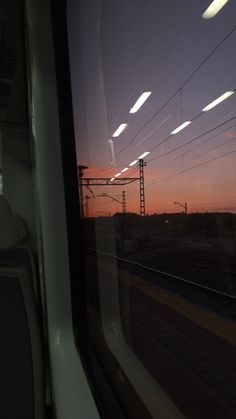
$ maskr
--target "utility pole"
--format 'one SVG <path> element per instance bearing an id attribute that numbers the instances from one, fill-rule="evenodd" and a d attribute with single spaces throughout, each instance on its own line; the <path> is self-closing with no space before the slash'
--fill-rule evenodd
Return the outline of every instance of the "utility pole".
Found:
<path id="1" fill-rule="evenodd" d="M 85 215 L 87 219 L 89 216 L 89 206 L 88 201 L 90 198 L 87 194 L 85 197 Z"/>
<path id="2" fill-rule="evenodd" d="M 88 189 L 92 194 L 91 196 L 87 195 L 85 197 L 85 217 L 88 218 L 89 216 L 89 199 L 96 198 L 95 194 L 93 192 L 90 188 L 86 186 Z"/>
<path id="3" fill-rule="evenodd" d="M 184 208 L 184 211 L 186 215 L 187 213 L 187 202 L 186 202 L 183 204 L 179 202 L 174 202 L 174 204 L 177 204 Z"/>
<path id="4" fill-rule="evenodd" d="M 79 187 L 79 194 L 80 202 L 81 218 L 84 218 L 84 203 L 83 194 L 82 179 L 84 174 L 84 170 L 88 168 L 88 167 L 83 165 L 79 165 L 78 168 Z"/>
<path id="5" fill-rule="evenodd" d="M 146 162 L 145 164 L 143 159 L 140 159 L 139 162 L 139 169 L 140 187 L 140 214 L 141 216 L 145 216 L 145 199 L 144 182 L 144 166 L 148 165 L 147 164 Z"/>
<path id="6" fill-rule="evenodd" d="M 90 188 L 90 186 L 116 186 L 127 185 L 136 181 L 139 181 L 140 185 L 140 215 L 145 217 L 145 202 L 144 179 L 144 168 L 147 164 L 143 159 L 139 159 L 139 177 L 127 178 L 116 177 L 112 178 L 92 178 L 84 177 L 84 169 L 87 169 L 88 167 L 82 165 L 78 166 L 78 173 L 79 187 L 80 199 L 81 217 L 84 217 L 84 209 L 83 190 L 83 186 L 88 188 L 92 194 L 93 193 Z M 125 191 L 122 191 L 122 200 L 121 202 L 117 200 L 110 196 L 111 199 L 118 202 L 122 204 L 122 210 L 124 214 L 126 211 L 126 200 Z M 103 194 L 99 196 L 109 196 L 108 194 Z"/>
<path id="7" fill-rule="evenodd" d="M 122 191 L 122 209 L 123 213 L 126 213 L 126 200 L 125 191 Z"/>

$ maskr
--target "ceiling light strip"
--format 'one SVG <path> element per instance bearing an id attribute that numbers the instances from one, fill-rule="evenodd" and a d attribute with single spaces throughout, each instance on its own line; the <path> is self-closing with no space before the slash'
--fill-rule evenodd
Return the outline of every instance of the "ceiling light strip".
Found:
<path id="1" fill-rule="evenodd" d="M 204 19 L 208 19 L 214 17 L 224 6 L 228 1 L 229 0 L 214 0 L 205 11 L 202 15 L 202 16 Z"/>
<path id="2" fill-rule="evenodd" d="M 171 135 L 176 134 L 182 130 L 190 124 L 191 124 L 192 121 L 187 121 L 185 122 L 178 127 L 170 133 L 173 134 Z"/>
<path id="3" fill-rule="evenodd" d="M 202 109 L 202 112 L 205 112 L 210 110 L 216 106 L 220 103 L 225 100 L 229 97 L 235 93 L 235 91 L 228 91 L 226 92 L 212 102 Z"/>
<path id="4" fill-rule="evenodd" d="M 133 106 L 130 110 L 129 113 L 136 113 L 141 107 L 145 102 L 151 94 L 153 92 L 149 91 L 145 91 L 147 92 L 143 92 L 137 100 Z"/>
<path id="5" fill-rule="evenodd" d="M 112 135 L 112 137 L 117 137 L 127 128 L 128 124 L 126 123 L 122 123 Z"/>

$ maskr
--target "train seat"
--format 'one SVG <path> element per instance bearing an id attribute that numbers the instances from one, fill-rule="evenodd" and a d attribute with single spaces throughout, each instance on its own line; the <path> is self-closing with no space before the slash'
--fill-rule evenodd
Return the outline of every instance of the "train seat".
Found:
<path id="1" fill-rule="evenodd" d="M 30 249 L 22 245 L 23 236 L 5 198 L 0 195 L 0 313 L 0 332 L 1 336 L 0 357 L 0 369 L 1 373 L 0 384 L 0 391 L 2 395 L 0 410 L 0 417 L 11 419 L 42 419 L 44 415 L 44 397 L 43 374 L 42 348 L 35 296 L 33 288 L 35 269 Z"/>

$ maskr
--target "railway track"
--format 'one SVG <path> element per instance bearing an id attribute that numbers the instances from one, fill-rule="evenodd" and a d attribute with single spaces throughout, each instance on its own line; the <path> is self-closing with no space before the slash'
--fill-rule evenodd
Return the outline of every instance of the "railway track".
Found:
<path id="1" fill-rule="evenodd" d="M 130 255 L 128 259 L 142 264 L 145 266 L 149 267 L 175 275 L 190 281 L 216 290 L 223 293 L 236 296 L 236 265 L 231 261 L 227 262 L 217 259 L 212 259 L 201 257 L 192 256 L 170 252 L 155 250 L 147 251 L 145 248 L 146 251 Z"/>
<path id="2" fill-rule="evenodd" d="M 183 263 L 192 266 L 196 267 L 200 267 L 211 270 L 214 269 L 215 271 L 222 272 L 229 274 L 236 275 L 236 262 L 232 261 L 231 259 L 226 261 L 218 258 L 217 257 L 213 258 L 208 258 L 200 256 L 195 256 L 191 254 L 187 254 L 161 250 L 157 249 L 148 249 L 145 247 L 139 246 L 140 252 L 133 253 L 131 256 L 136 259 L 141 259 L 147 257 L 152 257 L 165 259 L 173 261 L 180 264 Z"/>
<path id="3" fill-rule="evenodd" d="M 212 286 L 205 285 L 197 281 L 190 280 L 181 276 L 159 269 L 154 268 L 143 264 L 136 261 L 120 257 L 108 252 L 101 251 L 90 247 L 88 250 L 98 253 L 108 258 L 116 259 L 118 263 L 118 269 L 124 269 L 131 273 L 135 273 L 142 278 L 152 283 L 176 294 L 188 300 L 220 315 L 236 321 L 236 295 L 228 292 L 225 292 Z"/>
<path id="4" fill-rule="evenodd" d="M 224 418 L 231 419 L 235 418 L 236 405 L 235 398 L 236 368 L 234 353 L 234 349 L 229 342 L 205 326 L 204 322 L 196 322 L 185 313 L 176 311 L 174 305 L 166 304 L 160 299 L 152 299 L 140 285 L 144 280 L 158 287 L 147 287 L 159 296 L 160 288 L 169 290 L 173 293 L 185 296 L 187 301 L 191 300 L 212 311 L 220 311 L 222 316 L 236 319 L 236 310 L 230 314 L 231 306 L 233 311 L 236 298 L 199 285 L 172 274 L 151 268 L 128 259 L 119 257 L 110 253 L 90 249 L 92 253 L 91 275 L 98 281 L 96 270 L 93 265 L 97 253 L 101 254 L 101 275 L 105 273 L 109 285 L 113 272 L 117 269 L 118 275 L 120 307 L 121 317 L 127 343 L 144 366 L 165 391 L 187 415 L 195 419 L 205 416 L 220 419 Z M 104 296 L 108 306 L 111 302 L 109 294 L 104 286 Z M 207 324 L 207 314 L 205 320 Z"/>
<path id="5" fill-rule="evenodd" d="M 196 392 L 203 391 L 209 397 L 211 391 L 218 400 L 222 400 L 225 406 L 228 405 L 229 411 L 231 408 L 235 412 L 236 406 L 235 395 L 236 371 L 234 357 L 232 360 L 233 366 L 231 369 L 222 359 L 218 358 L 214 351 L 214 345 L 208 351 L 201 345 L 201 341 L 194 341 L 175 327 L 172 327 L 157 316 L 153 308 L 150 309 L 149 305 L 143 301 L 143 297 L 135 295 L 132 305 L 132 313 L 122 313 L 125 317 L 124 321 L 131 322 L 133 341 L 134 339 L 134 350 L 151 373 L 153 373 L 153 362 L 150 366 L 150 359 L 155 360 L 157 352 L 164 351 L 169 358 L 166 367 L 169 368 L 170 362 L 182 372 L 176 376 L 174 380 L 178 381 L 178 386 L 186 385 L 186 393 L 191 384 L 197 386 Z M 200 407 L 195 405 L 194 395 L 194 391 L 189 394 L 192 398 L 191 404 L 194 405 L 194 410 Z M 161 368 L 157 373 L 158 380 L 161 380 Z M 216 410 L 213 417 L 222 417 Z M 184 373 L 186 381 L 182 382 Z M 192 373 L 190 382 L 187 381 Z M 165 387 L 165 378 L 162 383 Z M 197 414 L 201 417 L 200 410 Z M 176 396 L 173 391 L 172 397 Z M 184 402 L 188 403 L 187 398 Z M 209 405 L 207 409 L 211 409 Z"/>

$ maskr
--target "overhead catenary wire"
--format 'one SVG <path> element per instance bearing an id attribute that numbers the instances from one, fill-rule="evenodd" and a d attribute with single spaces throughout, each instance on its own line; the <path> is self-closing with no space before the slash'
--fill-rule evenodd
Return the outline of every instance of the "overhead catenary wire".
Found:
<path id="1" fill-rule="evenodd" d="M 182 84 L 160 108 L 148 119 L 131 139 L 128 144 L 121 149 L 116 155 L 117 156 L 119 155 L 130 146 L 133 142 L 143 130 L 146 126 L 150 124 L 155 117 L 173 100 L 192 78 L 204 65 L 233 33 L 236 29 L 236 24 L 229 32 L 216 46 L 207 56 L 195 69 L 185 80 Z"/>
<path id="2" fill-rule="evenodd" d="M 236 119 L 236 115 L 206 131 L 204 133 L 197 135 L 199 136 L 194 137 L 183 144 L 176 147 L 156 157 L 147 160 L 147 163 L 157 160 L 170 154 L 183 148 L 189 144 L 198 140 L 206 135 L 227 124 L 235 119 Z M 167 141 L 173 135 L 170 135 L 164 139 L 150 150 L 150 152 L 157 148 Z M 228 129 L 234 127 L 234 124 L 229 127 L 228 127 L 220 133 L 216 134 L 216 136 L 217 136 L 224 132 Z M 167 163 L 169 163 L 183 156 L 184 155 L 180 156 L 179 156 L 172 160 Z M 187 154 L 195 148 L 191 148 L 193 149 L 187 151 L 186 154 Z M 199 114 L 192 120 L 194 120 L 201 114 Z M 215 136 L 211 137 L 215 139 Z M 210 140 L 209 138 L 206 142 Z"/>
<path id="3" fill-rule="evenodd" d="M 158 166 L 158 169 L 161 169 L 168 166 L 172 163 L 184 157 L 189 154 L 193 151 L 209 142 L 218 137 L 223 133 L 234 126 L 233 124 L 231 127 L 227 128 L 213 136 L 204 141 L 199 144 L 196 145 L 182 154 L 180 154 L 174 158 Z M 166 154 L 164 153 L 157 157 L 156 156 L 156 160 L 160 158 L 165 157 Z M 152 159 L 148 161 L 151 162 L 152 160 Z M 223 142 L 222 144 L 224 144 Z M 192 160 L 191 158 L 190 160 Z"/>
<path id="4" fill-rule="evenodd" d="M 204 165 L 228 156 L 234 153 L 236 153 L 236 149 L 234 149 L 229 152 L 222 154 L 216 157 L 197 164 L 180 172 L 174 174 L 164 178 L 157 180 L 159 181 L 153 182 L 145 187 L 146 189 L 151 187 L 152 186 L 156 185 L 156 183 L 159 183 L 164 182 L 181 175 L 185 174 L 185 173 L 200 167 Z M 138 191 L 138 189 L 136 189 L 126 195 L 129 196 L 134 193 Z M 102 204 L 105 205 L 105 203 Z"/>
<path id="5" fill-rule="evenodd" d="M 158 183 L 164 182 L 181 175 L 185 174 L 185 173 L 195 169 L 209 163 L 220 159 L 228 156 L 234 153 L 236 153 L 236 149 L 234 149 L 229 152 L 222 154 L 216 157 L 205 161 L 190 167 L 191 168 L 184 169 L 186 170 L 174 174 L 164 178 L 160 179 L 156 182 L 156 181 L 148 185 L 146 185 L 145 189 L 149 188 L 155 185 Z M 131 195 L 138 191 L 139 189 L 137 188 L 131 192 L 126 194 L 126 197 Z M 105 203 L 102 203 L 102 205 L 109 203 L 109 202 Z M 218 204 L 221 201 L 217 201 Z M 225 202 L 225 199 L 222 201 Z M 212 205 L 215 203 L 211 203 Z M 206 204 L 206 202 L 203 203 Z M 171 208 L 169 207 L 168 207 L 169 209 Z"/>
<path id="6" fill-rule="evenodd" d="M 104 202 L 96 204 L 96 207 L 100 207 L 101 205 L 105 205 L 112 204 L 112 201 L 109 200 L 109 201 Z M 139 170 L 139 167 L 135 167 L 129 174 L 129 178 L 130 177 Z M 98 189 L 96 186 L 96 193 L 104 187 L 100 186 Z M 115 187 L 120 186 L 120 188 L 124 189 L 124 185 L 115 185 L 117 186 Z M 112 187 L 112 185 L 108 185 L 111 187 Z M 97 194 L 95 197 L 97 198 Z"/>
<path id="7" fill-rule="evenodd" d="M 145 186 L 145 190 L 146 189 L 152 186 L 156 185 L 156 183 L 158 183 L 166 181 L 170 179 L 178 176 L 183 174 L 187 172 L 195 169 L 209 163 L 225 157 L 232 154 L 236 152 L 236 149 L 234 149 L 229 152 L 222 154 L 216 157 L 197 164 L 179 172 L 161 179 L 155 178 L 159 180 L 155 181 L 151 181 L 153 182 Z M 127 194 L 127 196 L 129 196 L 138 191 L 138 188 Z"/>
<path id="8" fill-rule="evenodd" d="M 156 160 L 161 158 L 174 152 L 185 147 L 187 145 L 195 141 L 223 126 L 230 122 L 236 118 L 236 115 L 210 129 L 199 135 L 193 138 L 181 145 L 164 153 L 163 152 L 160 156 L 154 157 L 151 159 L 147 160 L 147 163 L 149 163 Z M 159 143 L 153 147 L 150 151 L 151 152 L 163 144 L 171 138 L 172 138 L 172 135 L 170 134 Z M 198 114 L 191 120 L 193 121 L 197 119 L 201 114 L 202 116 L 202 112 Z M 170 161 L 170 163 L 175 160 L 181 157 L 182 156 L 179 156 L 174 159 Z M 231 129 L 234 125 L 231 126 L 226 129 Z M 190 152 L 192 150 L 190 150 L 186 152 L 186 154 Z M 221 134 L 219 133 L 220 134 L 216 134 L 216 136 Z M 100 169 L 103 170 L 108 170 L 106 169 Z M 223 129 L 222 133 L 225 131 Z M 128 163 L 124 165 L 125 167 Z"/>
<path id="9" fill-rule="evenodd" d="M 188 150 L 183 154 L 181 154 L 165 163 L 160 166 L 158 166 L 159 169 L 167 166 L 171 163 L 181 158 L 186 156 L 186 155 L 191 153 L 193 151 L 211 141 L 215 138 L 219 137 L 222 134 L 228 130 L 234 127 L 236 125 L 231 125 L 231 126 L 226 128 L 222 131 L 221 132 L 216 134 L 204 141 L 199 144 L 196 145 L 189 150 Z M 165 156 L 167 154 L 163 153 L 157 158 L 161 158 Z M 149 161 L 151 161 L 150 159 Z"/>
<path id="10" fill-rule="evenodd" d="M 206 152 L 201 153 L 196 156 L 195 156 L 191 159 L 190 160 L 190 161 L 198 159 L 204 155 L 206 155 L 206 154 L 211 152 L 219 148 L 236 140 L 236 136 L 232 138 L 227 140 L 222 143 L 215 146 L 210 149 L 205 151 Z"/>
<path id="11" fill-rule="evenodd" d="M 150 162 L 159 158 L 163 156 L 171 153 L 181 148 L 182 148 L 188 144 L 199 139 L 220 127 L 225 125 L 230 122 L 236 118 L 236 116 L 235 116 L 214 127 L 198 136 L 193 138 L 184 144 L 175 148 L 164 154 L 153 159 L 148 160 L 148 162 Z M 236 149 L 232 151 L 224 154 L 213 159 L 211 159 L 193 166 L 192 167 L 173 175 L 166 177 L 168 178 L 160 179 L 159 178 L 158 183 L 172 178 L 173 177 L 180 175 L 190 170 L 194 169 L 210 162 L 226 156 L 236 151 Z M 135 193 L 140 189 L 137 188 L 131 192 L 127 193 L 126 197 L 127 196 L 129 196 Z M 145 190 L 146 189 L 156 184 L 158 182 L 153 182 L 150 184 L 145 186 Z M 216 134 L 218 135 L 235 126 L 231 124 L 231 126 L 227 128 L 220 133 Z M 136 166 L 136 168 L 130 173 L 133 174 L 137 169 L 138 171 L 138 166 Z M 178 158 L 180 157 L 182 156 L 178 156 Z"/>
<path id="12" fill-rule="evenodd" d="M 226 141 L 225 141 L 219 145 L 216 146 L 190 159 L 190 161 L 194 160 L 204 155 L 213 151 L 218 148 L 222 147 L 227 144 L 236 140 L 236 137 L 235 137 Z M 184 157 L 188 154 L 193 150 L 196 148 L 193 148 L 184 154 L 182 154 L 160 166 L 157 168 L 161 169 L 168 166 L 175 161 Z M 209 139 L 209 141 L 216 137 L 214 136 Z M 201 145 L 203 144 L 202 142 Z"/>
<path id="13" fill-rule="evenodd" d="M 206 207 L 208 205 L 206 204 L 213 205 L 217 205 L 215 204 L 221 205 L 219 204 L 227 202 L 225 197 L 221 200 L 218 199 L 217 201 L 205 200 L 201 203 L 203 204 L 198 204 L 198 206 L 202 206 L 202 205 Z M 152 183 L 147 185 L 145 188 L 146 189 L 152 187 L 157 182 L 152 182 Z M 236 197 L 234 196 L 228 196 L 227 199 L 231 201 L 234 200 L 236 200 Z M 133 194 L 139 190 L 140 189 L 136 189 L 126 195 L 129 196 Z M 169 208 L 174 208 L 174 206 L 165 206 L 164 209 L 165 209 L 164 213 L 167 210 L 171 209 Z M 182 174 L 183 172 L 179 173 Z"/>
<path id="14" fill-rule="evenodd" d="M 185 80 L 182 84 L 161 107 L 157 110 L 147 122 L 143 125 L 142 126 L 132 138 L 129 143 L 125 146 L 118 152 L 117 151 L 116 156 L 120 155 L 124 150 L 128 148 L 130 144 L 134 141 L 146 126 L 170 103 L 185 86 L 191 79 L 201 68 L 214 54 L 223 44 L 234 32 L 236 29 L 236 24 L 228 33 L 215 47 L 207 56 L 195 69 Z M 111 170 L 114 168 L 102 168 L 95 172 L 97 173 L 95 174 L 100 173 L 107 170 Z M 120 165 L 118 164 L 117 164 L 113 167 L 117 167 Z"/>
<path id="15" fill-rule="evenodd" d="M 131 177 L 138 169 L 138 167 L 136 167 L 129 173 L 129 177 Z M 96 194 L 105 186 L 103 185 L 102 185 L 98 187 L 96 185 Z M 116 187 L 119 186 L 123 188 L 124 188 L 124 185 L 116 185 Z M 111 186 L 113 185 L 108 185 Z"/>
<path id="16" fill-rule="evenodd" d="M 158 182 L 163 182 L 178 176 L 202 166 L 209 163 L 225 157 L 232 154 L 236 152 L 236 149 L 235 149 L 216 157 L 195 165 L 182 171 L 169 176 L 161 179 L 160 178 Z"/>
<path id="17" fill-rule="evenodd" d="M 160 156 L 158 156 L 148 160 L 146 161 L 149 163 L 160 158 L 170 154 L 178 150 L 195 141 L 196 141 L 206 135 L 223 126 L 232 121 L 236 118 L 236 115 L 226 121 L 223 122 L 214 127 L 195 137 L 194 137 L 183 144 L 176 147 L 164 153 Z M 161 145 L 166 141 L 167 141 L 167 138 L 166 138 L 157 145 L 153 147 L 150 151 L 152 151 Z"/>

